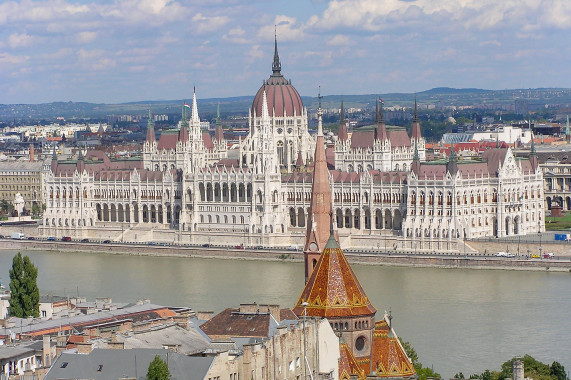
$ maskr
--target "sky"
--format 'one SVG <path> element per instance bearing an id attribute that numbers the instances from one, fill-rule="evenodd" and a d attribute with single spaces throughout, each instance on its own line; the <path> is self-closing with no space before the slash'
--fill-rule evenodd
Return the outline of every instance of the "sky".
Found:
<path id="1" fill-rule="evenodd" d="M 275 25 L 283 73 L 303 96 L 316 96 L 320 85 L 323 95 L 364 94 L 398 92 L 417 92 L 437 87 L 500 89 L 551 87 L 571 87 L 571 0 L 248 0 L 0 0 L 0 103 L 42 103 L 56 101 L 111 103 L 150 100 L 190 99 L 195 85 L 198 98 L 253 96 L 271 73 Z"/>

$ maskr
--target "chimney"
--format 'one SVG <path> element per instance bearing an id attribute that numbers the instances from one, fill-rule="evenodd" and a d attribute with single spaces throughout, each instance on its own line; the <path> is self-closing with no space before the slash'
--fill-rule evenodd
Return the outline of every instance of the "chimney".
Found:
<path id="1" fill-rule="evenodd" d="M 280 320 L 280 306 L 278 305 L 260 305 L 260 311 L 265 312 L 269 312 L 279 324 Z"/>
<path id="2" fill-rule="evenodd" d="M 240 304 L 239 311 L 241 313 L 255 313 L 259 312 L 259 307 L 256 302 L 251 304 Z"/>
<path id="3" fill-rule="evenodd" d="M 50 367 L 52 363 L 51 350 L 51 342 L 50 337 L 49 335 L 45 335 L 41 338 L 43 343 L 42 348 L 43 352 L 42 352 L 44 367 L 48 368 Z"/>
<path id="4" fill-rule="evenodd" d="M 214 313 L 213 311 L 198 311 L 197 316 L 198 319 L 200 320 L 204 320 L 208 321 L 209 320 L 213 317 Z"/>

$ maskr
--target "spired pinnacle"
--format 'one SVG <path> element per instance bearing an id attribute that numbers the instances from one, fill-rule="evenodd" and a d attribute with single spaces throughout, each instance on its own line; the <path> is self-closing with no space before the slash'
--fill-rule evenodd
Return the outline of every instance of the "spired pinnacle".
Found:
<path id="1" fill-rule="evenodd" d="M 273 75 L 281 75 L 281 65 L 278 53 L 277 40 L 277 26 L 275 26 L 275 42 L 274 57 L 272 67 Z"/>
<path id="2" fill-rule="evenodd" d="M 413 121 L 414 123 L 418 122 L 417 104 L 417 100 L 415 95 L 414 115 Z"/>

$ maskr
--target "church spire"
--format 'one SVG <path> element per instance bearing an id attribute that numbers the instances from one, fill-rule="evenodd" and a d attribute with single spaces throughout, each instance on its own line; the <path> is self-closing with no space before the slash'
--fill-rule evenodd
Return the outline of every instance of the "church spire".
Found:
<path id="1" fill-rule="evenodd" d="M 421 135 L 420 121 L 419 123 L 417 108 L 417 101 L 415 96 L 414 114 L 412 126 L 411 137 L 411 139 L 416 139 L 417 142 L 422 136 Z"/>
<path id="2" fill-rule="evenodd" d="M 345 141 L 348 139 L 347 124 L 345 119 L 344 108 L 344 104 L 342 99 L 341 103 L 340 116 L 338 137 L 339 141 Z"/>
<path id="3" fill-rule="evenodd" d="M 325 140 L 323 134 L 322 124 L 321 95 L 319 94 L 319 103 L 318 116 L 319 120 L 317 137 L 314 158 L 314 165 L 310 209 L 308 215 L 306 237 L 304 249 L 305 263 L 305 277 L 307 282 L 321 253 L 325 247 L 330 234 L 330 214 L 332 210 L 330 183 L 325 150 Z"/>
<path id="4" fill-rule="evenodd" d="M 569 121 L 569 115 L 567 115 L 566 122 L 566 127 L 565 132 L 566 138 L 566 142 L 569 143 L 571 142 L 571 137 Z"/>
<path id="5" fill-rule="evenodd" d="M 156 139 L 154 129 L 154 124 L 152 115 L 151 108 L 149 108 L 149 111 L 147 127 L 147 142 L 152 143 L 156 141 Z"/>
<path id="6" fill-rule="evenodd" d="M 538 166 L 538 162 L 536 152 L 533 133 L 532 132 L 531 139 L 531 143 L 530 162 L 532 167 L 534 171 L 536 170 Z"/>
<path id="7" fill-rule="evenodd" d="M 277 40 L 277 26 L 275 26 L 275 40 L 274 57 L 272 67 L 273 75 L 281 75 L 281 65 L 278 53 Z"/>
<path id="8" fill-rule="evenodd" d="M 191 119 L 194 125 L 195 124 L 199 124 L 200 122 L 200 118 L 199 118 L 197 105 L 196 92 L 195 87 L 193 90 L 193 97 L 192 110 Z"/>

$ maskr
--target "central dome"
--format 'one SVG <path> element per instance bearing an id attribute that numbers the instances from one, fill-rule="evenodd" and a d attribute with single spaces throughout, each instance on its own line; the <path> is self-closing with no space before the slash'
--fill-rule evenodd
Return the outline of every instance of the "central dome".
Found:
<path id="1" fill-rule="evenodd" d="M 294 112 L 298 116 L 302 114 L 303 104 L 300 96 L 297 90 L 293 86 L 290 81 L 286 80 L 281 73 L 281 64 L 279 59 L 276 39 L 274 57 L 272 68 L 273 72 L 269 79 L 260 87 L 254 99 L 252 106 L 252 111 L 259 117 L 262 112 L 262 106 L 263 92 L 266 92 L 269 114 L 274 117 L 293 116 Z"/>

